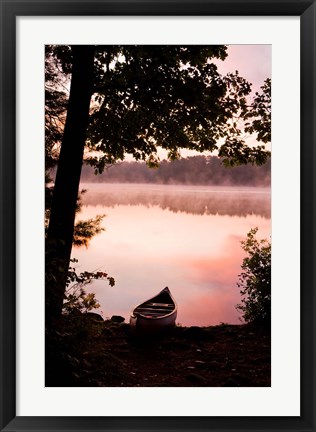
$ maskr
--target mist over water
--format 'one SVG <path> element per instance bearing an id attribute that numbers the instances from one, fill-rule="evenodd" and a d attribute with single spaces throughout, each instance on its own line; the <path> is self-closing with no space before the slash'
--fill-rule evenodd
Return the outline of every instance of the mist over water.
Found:
<path id="1" fill-rule="evenodd" d="M 197 214 L 201 215 L 205 214 L 216 215 L 214 214 L 245 216 L 250 214 L 261 215 L 259 216 L 270 218 L 271 209 L 270 188 L 248 187 L 202 186 L 132 184 L 82 184 L 83 188 L 91 192 L 84 195 L 83 204 L 93 206 L 102 205 L 110 207 L 121 205 L 141 205 L 147 207 L 154 206 L 158 206 L 162 209 L 174 212 L 183 212 L 189 214 Z"/>
<path id="2" fill-rule="evenodd" d="M 106 214 L 103 224 L 106 231 L 92 239 L 89 248 L 74 248 L 72 256 L 79 259 L 78 271 L 84 270 L 93 271 L 97 269 L 104 271 L 115 278 L 116 283 L 115 287 L 109 287 L 105 281 L 93 281 L 86 289 L 94 292 L 102 307 L 97 311 L 107 318 L 115 314 L 123 315 L 128 322 L 130 312 L 135 305 L 154 295 L 168 285 L 178 304 L 179 309 L 177 322 L 183 325 L 215 325 L 221 322 L 239 323 L 239 315 L 234 306 L 241 301 L 237 282 L 244 253 L 241 248 L 240 241 L 244 240 L 250 228 L 259 227 L 258 238 L 270 238 L 271 232 L 270 208 L 270 188 L 202 186 L 141 185 L 133 184 L 82 184 L 81 187 L 88 190 L 83 196 L 83 208 L 77 219 L 86 219 L 101 214 Z"/>

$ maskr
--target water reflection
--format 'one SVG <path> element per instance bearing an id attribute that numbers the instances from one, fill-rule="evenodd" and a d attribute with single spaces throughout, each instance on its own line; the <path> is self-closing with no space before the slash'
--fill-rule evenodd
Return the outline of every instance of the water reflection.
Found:
<path id="1" fill-rule="evenodd" d="M 183 212 L 188 214 L 205 215 L 232 215 L 245 216 L 250 214 L 259 215 L 266 218 L 270 218 L 271 209 L 270 196 L 270 190 L 265 188 L 238 188 L 213 186 L 188 186 L 154 185 L 116 184 L 85 184 L 81 186 L 94 193 L 87 193 L 83 198 L 84 204 L 93 206 L 100 205 L 111 207 L 119 205 L 139 205 L 148 207 L 153 206 L 158 206 L 162 209 L 174 212 Z"/>
<path id="2" fill-rule="evenodd" d="M 240 245 L 250 228 L 259 227 L 259 237 L 269 238 L 271 229 L 269 216 L 270 196 L 267 190 L 254 190 L 250 188 L 237 191 L 226 188 L 207 189 L 196 187 L 147 187 L 128 185 L 106 185 L 106 189 L 101 185 L 88 185 L 88 191 L 84 196 L 84 204 L 80 218 L 91 218 L 98 214 L 106 214 L 104 225 L 106 231 L 92 239 L 89 248 L 74 249 L 73 256 L 79 259 L 80 270 L 98 270 L 107 272 L 116 279 L 116 287 L 109 287 L 105 281 L 95 281 L 89 286 L 89 290 L 94 291 L 100 302 L 103 315 L 108 317 L 114 314 L 120 314 L 128 320 L 132 307 L 152 296 L 168 285 L 178 304 L 178 322 L 184 325 L 213 325 L 222 322 L 239 323 L 239 315 L 235 308 L 236 304 L 240 302 L 239 290 L 236 284 L 244 254 Z"/>

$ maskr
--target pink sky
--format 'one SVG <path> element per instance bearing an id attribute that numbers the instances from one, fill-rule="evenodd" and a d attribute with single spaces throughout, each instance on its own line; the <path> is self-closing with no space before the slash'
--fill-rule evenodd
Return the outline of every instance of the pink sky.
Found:
<path id="1" fill-rule="evenodd" d="M 223 61 L 217 61 L 218 69 L 220 73 L 224 74 L 238 70 L 239 74 L 253 84 L 251 88 L 255 91 L 258 91 L 266 78 L 271 78 L 272 45 L 228 45 L 228 57 Z"/>

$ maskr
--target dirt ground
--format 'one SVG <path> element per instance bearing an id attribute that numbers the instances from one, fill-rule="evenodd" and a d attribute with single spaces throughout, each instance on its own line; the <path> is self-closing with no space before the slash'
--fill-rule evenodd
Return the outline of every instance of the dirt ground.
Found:
<path id="1" fill-rule="evenodd" d="M 93 315 L 64 319 L 58 330 L 46 335 L 46 386 L 102 386 L 111 387 L 116 386 L 193 387 L 205 386 L 210 387 L 238 387 L 271 386 L 271 343 L 270 330 L 252 325 L 222 325 L 207 327 L 175 327 L 167 333 L 154 337 L 137 337 L 132 334 L 128 324 L 100 320 Z"/>

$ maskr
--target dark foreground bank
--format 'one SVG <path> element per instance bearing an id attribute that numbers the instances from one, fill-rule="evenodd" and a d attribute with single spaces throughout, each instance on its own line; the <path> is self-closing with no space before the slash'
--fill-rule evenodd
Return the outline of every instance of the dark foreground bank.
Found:
<path id="1" fill-rule="evenodd" d="M 154 338 L 140 338 L 134 337 L 128 324 L 99 320 L 94 314 L 89 314 L 70 318 L 64 318 L 59 330 L 46 335 L 46 386 L 151 386 L 160 387 L 219 386 L 240 387 L 271 386 L 271 343 L 270 330 L 254 325 L 223 325 L 207 327 L 176 327 L 168 333 Z"/>

